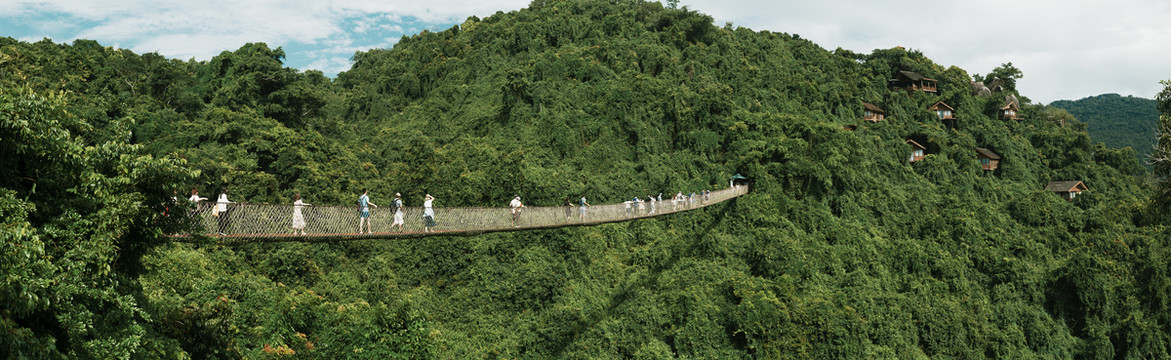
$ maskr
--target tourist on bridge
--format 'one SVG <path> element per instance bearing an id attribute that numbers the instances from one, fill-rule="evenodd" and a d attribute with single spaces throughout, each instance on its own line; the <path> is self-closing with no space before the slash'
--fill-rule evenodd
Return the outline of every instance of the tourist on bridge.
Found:
<path id="1" fill-rule="evenodd" d="M 684 200 L 684 196 L 681 191 L 679 192 L 677 192 L 677 193 L 673 199 L 673 211 L 677 211 L 680 203 Z"/>
<path id="2" fill-rule="evenodd" d="M 399 229 L 399 233 L 403 231 L 404 221 L 404 215 L 402 211 L 403 204 L 400 193 L 395 193 L 395 198 L 392 203 L 392 208 L 394 212 L 394 219 L 391 228 L 397 225 Z"/>
<path id="3" fill-rule="evenodd" d="M 209 200 L 206 198 L 201 197 L 198 195 L 198 191 L 197 187 L 192 187 L 191 190 L 191 195 L 188 199 L 192 202 L 197 203 L 204 200 Z"/>
<path id="4" fill-rule="evenodd" d="M 306 224 L 305 219 L 302 213 L 302 208 L 305 206 L 311 206 L 311 204 L 303 203 L 300 192 L 294 195 L 294 200 L 292 223 L 292 227 L 294 230 L 294 235 L 298 235 L 298 231 L 302 235 L 307 235 L 304 230 Z"/>
<path id="5" fill-rule="evenodd" d="M 432 206 L 432 204 L 435 198 L 429 194 L 426 194 L 424 200 L 424 211 L 423 218 L 425 227 L 424 230 L 426 232 L 431 232 L 435 226 L 436 228 L 436 223 L 434 219 L 434 212 Z"/>
<path id="6" fill-rule="evenodd" d="M 656 210 L 655 197 L 653 196 L 647 196 L 648 208 L 648 215 L 654 214 Z"/>
<path id="7" fill-rule="evenodd" d="M 521 200 L 519 196 L 515 196 L 510 202 L 512 223 L 514 227 L 518 227 L 517 223 L 519 219 L 521 213 L 521 209 L 525 207 Z"/>
<path id="8" fill-rule="evenodd" d="M 191 195 L 188 199 L 193 203 L 195 203 L 195 207 L 192 211 L 192 215 L 194 215 L 199 211 L 201 206 L 200 202 L 208 199 L 199 196 L 197 187 L 191 187 Z"/>
<path id="9" fill-rule="evenodd" d="M 573 208 L 573 203 L 571 197 L 566 197 L 565 200 L 564 207 L 565 205 L 564 211 L 567 223 L 571 221 L 571 217 Z"/>
<path id="10" fill-rule="evenodd" d="M 625 209 L 626 215 L 629 216 L 631 215 L 631 206 L 633 202 L 634 201 L 628 200 L 623 202 Z"/>
<path id="11" fill-rule="evenodd" d="M 358 234 L 362 234 L 362 225 L 366 224 L 366 233 L 372 233 L 371 227 L 372 223 L 370 220 L 370 211 L 369 206 L 379 207 L 377 205 L 369 201 L 368 193 L 368 189 L 364 188 L 362 194 L 358 200 L 360 208 L 360 214 L 359 230 Z"/>
<path id="12" fill-rule="evenodd" d="M 228 200 L 227 193 L 228 195 L 228 191 L 225 187 L 217 200 L 217 204 L 213 210 L 213 216 L 218 217 L 218 231 L 219 235 L 224 236 L 231 224 L 231 210 L 228 205 L 236 203 Z"/>
<path id="13" fill-rule="evenodd" d="M 583 196 L 578 200 L 579 212 L 579 217 L 582 222 L 584 222 L 584 219 L 586 215 L 586 207 L 590 206 L 587 201 L 587 199 Z"/>

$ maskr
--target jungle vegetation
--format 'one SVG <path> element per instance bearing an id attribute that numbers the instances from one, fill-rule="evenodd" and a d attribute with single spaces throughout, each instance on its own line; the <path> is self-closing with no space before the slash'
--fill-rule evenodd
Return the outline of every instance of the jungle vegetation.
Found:
<path id="1" fill-rule="evenodd" d="M 1131 96 L 1123 96 L 1116 94 L 1104 94 L 1076 100 L 1060 100 L 1052 102 L 1049 106 L 1067 111 L 1080 121 L 1085 123 L 1092 140 L 1103 143 L 1108 147 L 1117 148 L 1132 147 L 1142 159 L 1151 154 L 1154 146 L 1159 113 L 1156 107 L 1156 100 Z"/>
<path id="2" fill-rule="evenodd" d="M 536 0 L 529 7 L 403 38 L 392 48 L 357 52 L 351 69 L 332 78 L 283 66 L 284 51 L 256 42 L 203 61 L 166 59 L 78 39 L 70 44 L 0 40 L 0 358 L 320 358 L 638 358 L 1171 358 L 1171 289 L 1166 204 L 1168 166 L 1142 167 L 1133 150 L 1096 144 L 1070 113 L 1030 103 L 1013 87 L 988 97 L 972 96 L 968 70 L 938 65 L 916 49 L 827 50 L 797 35 L 714 25 L 712 17 L 688 9 L 637 0 Z M 194 185 L 206 196 L 230 187 L 233 201 L 288 204 L 298 191 L 311 203 L 350 204 L 366 186 L 375 202 L 400 191 L 412 206 L 428 191 L 442 200 L 436 206 L 503 206 L 515 192 L 534 205 L 558 205 L 567 196 L 585 196 L 600 204 L 653 193 L 722 188 L 735 172 L 753 179 L 753 192 L 732 202 L 668 217 L 590 227 L 456 237 L 327 243 L 229 244 L 206 238 L 178 243 L 166 235 L 196 230 L 182 216 L 192 205 L 181 200 Z M 939 93 L 891 91 L 887 81 L 902 69 L 938 80 Z M 1044 189 L 1048 181 L 1081 180 L 1090 189 L 1069 202 Z M 1010 93 L 1023 100 L 1024 120 L 1000 120 L 996 113 Z M 987 148 L 1003 157 L 996 171 L 981 170 L 975 147 Z M 941 100 L 956 109 L 956 122 L 943 122 L 927 108 Z M 862 123 L 863 101 L 886 110 L 883 122 Z M 909 164 L 909 138 L 928 147 L 924 160 Z M 1170 96 L 1162 96 L 1162 113 L 1171 113 Z"/>

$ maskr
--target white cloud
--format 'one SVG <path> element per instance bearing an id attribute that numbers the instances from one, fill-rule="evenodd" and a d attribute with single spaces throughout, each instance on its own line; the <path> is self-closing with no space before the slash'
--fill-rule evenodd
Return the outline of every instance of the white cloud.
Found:
<path id="1" fill-rule="evenodd" d="M 457 22 L 474 13 L 490 13 L 500 9 L 518 9 L 528 3 L 520 1 L 490 3 L 475 1 L 379 1 L 347 0 L 326 1 L 304 0 L 263 0 L 259 1 L 215 0 L 206 1 L 146 0 L 95 1 L 87 0 L 11 0 L 0 5 L 4 11 L 0 18 L 38 14 L 54 14 L 59 19 L 40 21 L 36 26 L 57 29 L 69 24 L 68 18 L 97 22 L 98 25 L 76 32 L 74 38 L 96 39 L 104 43 L 117 42 L 128 43 L 136 51 L 158 51 L 164 55 L 185 58 L 207 59 L 224 50 L 230 50 L 246 42 L 266 42 L 273 46 L 295 43 L 311 45 L 362 34 L 374 29 L 401 32 L 404 18 L 412 18 L 423 23 L 437 22 L 444 23 Z M 336 47 L 332 50 L 352 53 L 356 49 Z M 350 26 L 344 25 L 349 19 L 354 21 Z"/>
<path id="2" fill-rule="evenodd" d="M 335 74 L 349 69 L 352 63 L 348 58 L 332 57 L 330 58 L 324 58 L 318 59 L 306 66 L 304 70 L 319 70 L 326 74 Z"/>
<path id="3" fill-rule="evenodd" d="M 380 29 L 386 31 L 391 32 L 404 33 L 404 29 L 401 25 L 397 24 L 384 24 L 379 26 Z"/>
<path id="4" fill-rule="evenodd" d="M 745 0 L 696 0 L 684 2 L 692 9 L 712 15 L 717 25 L 731 20 L 738 26 L 797 34 L 829 49 L 840 47 L 863 53 L 879 48 L 902 46 L 920 50 L 936 62 L 945 66 L 956 65 L 972 73 L 986 73 L 1003 63 L 1011 62 L 1025 73 L 1017 88 L 1035 101 L 1048 102 L 1059 99 L 1073 99 L 1111 92 L 1151 97 L 1161 88 L 1156 81 L 1171 76 L 1171 62 L 1163 61 L 1171 56 L 1171 23 L 1164 21 L 1171 13 L 1168 3 L 1156 0 L 1126 0 L 1107 2 L 1075 2 L 1048 0 L 1025 2 L 1002 0 L 963 2 L 916 0 L 889 2 L 761 2 Z"/>
<path id="5" fill-rule="evenodd" d="M 21 37 L 17 39 L 17 40 L 25 42 L 32 43 L 38 42 L 44 39 L 46 37 L 42 36 L 24 36 L 26 37 Z"/>
<path id="6" fill-rule="evenodd" d="M 429 23 L 462 22 L 462 20 L 470 16 L 475 15 L 482 17 L 493 14 L 497 11 L 511 11 L 525 7 L 529 4 L 529 0 L 492 0 L 488 1 L 472 0 L 391 1 L 365 0 L 334 0 L 331 7 L 340 12 L 375 13 L 382 13 L 413 17 L 422 22 Z"/>
<path id="7" fill-rule="evenodd" d="M 879 48 L 902 46 L 919 50 L 943 66 L 958 65 L 972 73 L 986 73 L 1002 63 L 1011 62 L 1025 73 L 1017 88 L 1036 101 L 1076 98 L 1110 92 L 1150 97 L 1161 88 L 1157 82 L 1171 76 L 1171 41 L 1171 22 L 1163 21 L 1171 15 L 1171 4 L 1160 0 L 1121 0 L 1108 2 L 1028 1 L 997 0 L 961 2 L 927 0 L 873 1 L 829 1 L 685 0 L 681 5 L 712 16 L 718 26 L 731 21 L 737 26 L 797 34 L 831 50 L 840 47 L 863 53 Z M 311 48 L 297 53 L 307 55 L 315 69 L 335 69 L 356 51 L 393 45 L 400 34 L 426 29 L 441 30 L 470 16 L 486 17 L 498 11 L 512 11 L 527 6 L 530 0 L 388 0 L 265 0 L 255 1 L 221 0 L 196 1 L 182 0 L 0 0 L 0 20 L 18 19 L 44 34 L 8 34 L 28 40 L 46 36 L 95 39 L 105 44 L 126 44 L 136 51 L 157 51 L 168 57 L 206 59 L 249 42 L 264 42 L 272 46 Z M 88 28 L 69 28 L 78 22 L 98 24 Z"/>

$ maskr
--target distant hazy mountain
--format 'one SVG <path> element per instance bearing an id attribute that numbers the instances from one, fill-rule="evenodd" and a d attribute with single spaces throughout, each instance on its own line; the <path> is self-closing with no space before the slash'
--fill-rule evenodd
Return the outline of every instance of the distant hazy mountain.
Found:
<path id="1" fill-rule="evenodd" d="M 1074 101 L 1066 100 L 1055 101 L 1049 105 L 1068 111 L 1086 124 L 1088 132 L 1093 140 L 1102 142 L 1109 147 L 1118 148 L 1130 146 L 1145 158 L 1150 152 L 1154 143 L 1155 131 L 1158 116 L 1155 100 L 1116 94 L 1104 94 Z"/>

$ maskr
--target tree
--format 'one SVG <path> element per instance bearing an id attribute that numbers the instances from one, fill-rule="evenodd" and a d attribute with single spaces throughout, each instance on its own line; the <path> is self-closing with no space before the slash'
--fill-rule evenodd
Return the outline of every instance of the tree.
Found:
<path id="1" fill-rule="evenodd" d="M 1001 65 L 993 70 L 986 76 L 982 77 L 978 74 L 974 76 L 975 81 L 983 81 L 987 86 L 995 91 L 1002 91 L 1011 92 L 1016 91 L 1016 81 L 1024 76 L 1021 70 L 1013 66 L 1010 61 Z"/>
<path id="2" fill-rule="evenodd" d="M 1149 162 L 1153 167 L 1153 172 L 1157 182 L 1156 201 L 1164 206 L 1171 205 L 1171 80 L 1164 80 L 1160 82 L 1165 88 L 1156 96 L 1157 106 L 1160 115 L 1159 117 L 1155 148 L 1149 158 Z"/>
<path id="3" fill-rule="evenodd" d="M 194 174 L 182 168 L 182 161 L 146 155 L 143 146 L 127 144 L 126 118 L 115 122 L 107 131 L 116 134 L 107 141 L 95 142 L 98 131 L 67 112 L 63 94 L 44 96 L 25 88 L 0 88 L 0 170 L 0 268 L 0 333 L 0 358 L 52 357 L 81 358 L 128 358 L 147 347 L 162 345 L 151 338 L 146 312 L 137 303 L 133 284 L 142 268 L 139 261 L 143 253 L 166 241 L 165 234 L 185 231 L 182 205 L 173 200 L 171 190 L 190 180 Z"/>

